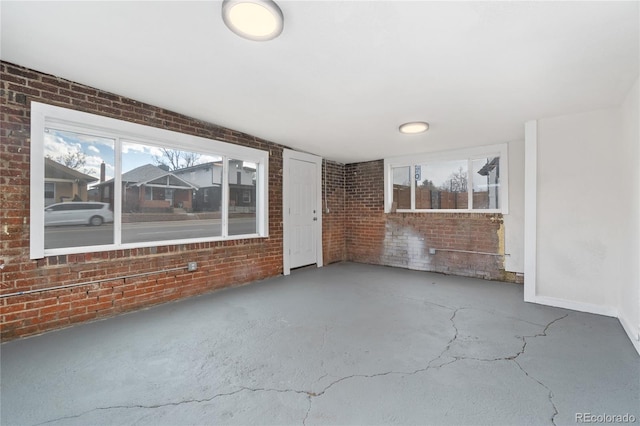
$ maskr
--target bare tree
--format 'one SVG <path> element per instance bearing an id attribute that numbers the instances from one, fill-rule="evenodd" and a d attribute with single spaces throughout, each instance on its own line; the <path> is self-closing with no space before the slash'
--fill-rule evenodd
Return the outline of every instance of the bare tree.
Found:
<path id="1" fill-rule="evenodd" d="M 175 170 L 192 166 L 197 165 L 200 158 L 200 154 L 171 149 L 161 148 L 162 152 L 162 156 L 153 156 L 157 166 L 164 169 L 168 167 L 168 170 Z"/>
<path id="2" fill-rule="evenodd" d="M 63 165 L 70 168 L 86 174 L 90 174 L 92 172 L 86 167 L 87 161 L 87 155 L 83 152 L 76 148 L 76 149 L 67 151 L 65 154 L 58 155 L 57 157 L 53 157 L 50 155 L 46 155 L 47 158 Z"/>
<path id="3" fill-rule="evenodd" d="M 57 162 L 65 166 L 79 171 L 86 172 L 86 157 L 85 153 L 76 148 L 75 150 L 70 150 L 66 153 L 52 159 Z M 47 157 L 51 158 L 50 156 Z"/>
<path id="4" fill-rule="evenodd" d="M 443 183 L 439 189 L 443 191 L 454 192 L 467 192 L 467 174 L 463 167 L 459 167 L 458 171 L 451 174 L 448 180 Z"/>

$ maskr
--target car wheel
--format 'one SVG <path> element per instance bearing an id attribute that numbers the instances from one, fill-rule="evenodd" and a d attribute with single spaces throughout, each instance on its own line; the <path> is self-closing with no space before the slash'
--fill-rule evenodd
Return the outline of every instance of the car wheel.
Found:
<path id="1" fill-rule="evenodd" d="M 90 225 L 95 226 L 100 226 L 103 222 L 103 218 L 99 216 L 92 216 L 90 220 Z"/>

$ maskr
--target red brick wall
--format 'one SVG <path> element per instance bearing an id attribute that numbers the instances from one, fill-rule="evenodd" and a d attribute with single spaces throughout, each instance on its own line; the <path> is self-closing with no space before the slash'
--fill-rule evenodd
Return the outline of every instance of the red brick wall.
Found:
<path id="1" fill-rule="evenodd" d="M 347 260 L 372 264 L 381 264 L 381 257 L 383 253 L 383 244 L 385 232 L 383 160 L 370 162 L 349 164 L 345 166 L 345 181 L 346 231 Z"/>
<path id="2" fill-rule="evenodd" d="M 3 294 L 99 280 L 104 282 L 72 288 L 52 290 L 0 299 L 2 339 L 33 334 L 83 321 L 115 314 L 221 288 L 282 274 L 282 146 L 252 136 L 180 115 L 176 113 L 0 61 L 0 106 L 1 110 L 0 151 L 0 264 L 5 266 L 0 272 L 0 287 Z M 269 151 L 269 237 L 234 241 L 177 245 L 49 257 L 38 260 L 29 260 L 29 201 L 30 101 L 41 102 L 207 138 L 219 140 Z M 134 278 L 117 279 L 122 276 L 184 267 L 188 261 L 198 261 L 198 270 L 192 273 L 182 270 Z M 337 243 L 331 243 L 329 259 L 340 260 Z M 336 217 L 328 215 L 331 222 L 340 222 L 340 212 L 336 209 Z M 341 238 L 337 233 L 329 241 Z"/>
<path id="3" fill-rule="evenodd" d="M 64 289 L 53 289 L 27 295 L 0 298 L 1 338 L 6 339 L 40 332 L 269 277 L 282 273 L 282 146 L 252 136 L 204 122 L 133 100 L 0 61 L 0 266 L 0 289 L 3 294 L 95 281 L 100 283 Z M 269 151 L 269 238 L 177 245 L 49 257 L 37 260 L 29 260 L 29 192 L 30 106 L 31 100 Z M 503 257 L 444 252 L 428 255 L 428 247 L 498 252 L 501 215 L 432 213 L 384 214 L 383 160 L 345 165 L 328 161 L 322 166 L 327 178 L 323 193 L 323 254 L 325 264 L 346 260 L 505 280 Z M 189 274 L 185 269 L 123 279 L 118 277 L 183 267 L 190 261 L 198 261 L 198 271 Z"/>
<path id="4" fill-rule="evenodd" d="M 323 263 L 328 264 L 346 260 L 345 232 L 345 207 L 344 209 L 345 198 L 344 165 L 339 163 L 324 160 L 323 163 L 323 194 L 322 199 L 323 203 L 322 207 L 323 211 Z"/>
<path id="5" fill-rule="evenodd" d="M 380 160 L 371 162 L 351 164 L 345 166 L 346 225 L 347 259 L 351 261 L 400 267 L 458 275 L 504 280 L 512 277 L 504 272 L 504 257 L 444 251 L 444 249 L 494 253 L 501 253 L 502 219 L 501 214 L 461 213 L 384 213 L 384 163 Z M 433 255 L 429 254 L 429 248 L 441 249 Z"/>

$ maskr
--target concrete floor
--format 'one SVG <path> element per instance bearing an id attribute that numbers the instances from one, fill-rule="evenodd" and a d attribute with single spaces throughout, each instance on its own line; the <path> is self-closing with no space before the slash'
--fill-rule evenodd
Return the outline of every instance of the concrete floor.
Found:
<path id="1" fill-rule="evenodd" d="M 375 266 L 346 263 L 295 271 L 290 275 L 141 311 L 1 345 L 1 424 L 96 425 L 270 424 L 287 425 L 352 424 L 475 425 L 576 424 L 576 413 L 596 415 L 632 415 L 640 422 L 640 359 L 616 319 L 524 303 L 522 286 Z"/>

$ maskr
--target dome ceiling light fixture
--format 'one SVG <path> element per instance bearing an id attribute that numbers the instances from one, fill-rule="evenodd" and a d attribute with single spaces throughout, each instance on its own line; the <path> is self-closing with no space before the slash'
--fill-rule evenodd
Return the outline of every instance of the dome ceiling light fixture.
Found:
<path id="1" fill-rule="evenodd" d="M 222 4 L 222 17 L 225 24 L 231 31 L 244 38 L 255 41 L 265 41 L 273 39 L 280 35 L 283 29 L 283 15 L 281 10 L 277 4 L 271 0 L 224 0 Z"/>
<path id="2" fill-rule="evenodd" d="M 426 132 L 429 128 L 429 124 L 426 122 L 421 122 L 418 121 L 414 122 L 410 122 L 402 124 L 399 128 L 399 131 L 404 134 L 414 134 Z"/>

